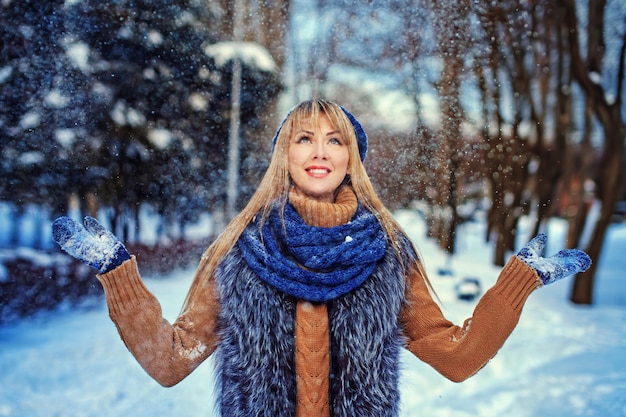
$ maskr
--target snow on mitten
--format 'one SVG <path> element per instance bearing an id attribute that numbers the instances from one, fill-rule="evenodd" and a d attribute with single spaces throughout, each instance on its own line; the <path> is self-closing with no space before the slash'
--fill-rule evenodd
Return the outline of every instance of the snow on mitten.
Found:
<path id="1" fill-rule="evenodd" d="M 565 249 L 550 257 L 546 258 L 540 256 L 548 237 L 544 234 L 539 234 L 528 243 L 517 255 L 517 257 L 538 273 L 544 285 L 552 283 L 562 278 L 587 270 L 591 264 L 591 258 L 584 252 L 577 249 Z"/>
<path id="2" fill-rule="evenodd" d="M 52 225 L 52 232 L 54 241 L 65 251 L 73 257 L 103 273 L 110 271 L 120 265 L 125 261 L 130 259 L 130 255 L 124 246 L 112 233 L 108 231 L 94 218 L 87 216 L 84 221 L 84 226 L 70 218 L 63 216 L 55 220 Z"/>

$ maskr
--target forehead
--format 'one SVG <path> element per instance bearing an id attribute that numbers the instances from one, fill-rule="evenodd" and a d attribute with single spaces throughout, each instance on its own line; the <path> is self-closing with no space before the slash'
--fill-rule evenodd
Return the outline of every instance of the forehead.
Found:
<path id="1" fill-rule="evenodd" d="M 293 132 L 297 132 L 303 130 L 311 131 L 316 129 L 337 131 L 339 130 L 335 128 L 333 123 L 327 115 L 323 113 L 320 113 L 317 115 L 306 117 L 299 117 L 294 119 L 293 128 Z"/>

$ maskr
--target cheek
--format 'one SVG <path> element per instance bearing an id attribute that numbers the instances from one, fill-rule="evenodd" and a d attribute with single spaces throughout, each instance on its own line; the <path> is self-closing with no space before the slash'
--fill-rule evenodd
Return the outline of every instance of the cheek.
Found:
<path id="1" fill-rule="evenodd" d="M 297 176 L 299 172 L 299 168 L 301 168 L 303 163 L 302 158 L 297 152 L 293 152 L 289 151 L 287 161 L 287 169 L 290 176 L 293 180 L 294 175 Z"/>
<path id="2" fill-rule="evenodd" d="M 287 155 L 288 163 L 290 166 L 293 165 L 301 164 L 303 159 L 303 154 L 301 150 L 300 151 L 298 147 L 292 147 L 290 146 L 288 150 Z"/>
<path id="3" fill-rule="evenodd" d="M 287 164 L 290 171 L 291 171 L 292 167 L 297 165 L 298 163 L 298 157 L 296 153 L 290 150 L 288 153 Z"/>
<path id="4" fill-rule="evenodd" d="M 342 153 L 338 159 L 338 164 L 341 169 L 346 171 L 347 173 L 349 170 L 349 165 L 350 159 L 348 151 L 347 150 L 343 153 Z"/>

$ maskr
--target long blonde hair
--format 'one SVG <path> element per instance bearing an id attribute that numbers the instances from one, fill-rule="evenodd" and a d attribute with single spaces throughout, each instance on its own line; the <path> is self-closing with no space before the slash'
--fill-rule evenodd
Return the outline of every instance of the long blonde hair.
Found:
<path id="1" fill-rule="evenodd" d="M 245 229 L 257 215 L 261 215 L 261 225 L 267 218 L 277 200 L 282 206 L 286 203 L 291 185 L 288 169 L 288 147 L 294 128 L 299 128 L 304 120 L 318 125 L 320 114 L 325 114 L 335 129 L 339 130 L 347 145 L 349 153 L 348 173 L 350 177 L 350 182 L 359 202 L 376 216 L 386 235 L 387 239 L 399 256 L 404 268 L 416 266 L 432 290 L 421 261 L 417 258 L 416 265 L 404 265 L 402 253 L 404 244 L 399 239 L 405 234 L 390 212 L 383 204 L 374 189 L 361 159 L 354 127 L 340 106 L 323 98 L 301 102 L 290 111 L 278 132 L 269 166 L 256 191 L 241 212 L 230 222 L 222 233 L 209 247 L 202 256 L 202 276 L 197 275 L 187 297 L 186 305 L 201 280 L 211 278 L 224 257 L 230 252 Z M 416 248 L 411 248 L 417 253 Z"/>

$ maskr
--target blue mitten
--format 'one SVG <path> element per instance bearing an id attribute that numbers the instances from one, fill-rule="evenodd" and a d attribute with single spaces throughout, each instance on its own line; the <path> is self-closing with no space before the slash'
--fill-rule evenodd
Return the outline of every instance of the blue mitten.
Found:
<path id="1" fill-rule="evenodd" d="M 84 221 L 84 226 L 70 218 L 63 216 L 55 220 L 52 225 L 52 232 L 54 241 L 59 244 L 62 249 L 75 258 L 103 273 L 110 271 L 120 265 L 125 261 L 130 259 L 130 255 L 124 246 L 112 233 L 108 231 L 94 218 L 87 216 Z"/>
<path id="2" fill-rule="evenodd" d="M 591 264 L 591 258 L 584 252 L 577 249 L 565 249 L 550 257 L 546 258 L 540 256 L 548 237 L 544 234 L 539 234 L 528 243 L 525 247 L 521 249 L 517 256 L 521 260 L 537 272 L 545 286 L 562 278 L 587 270 Z"/>

